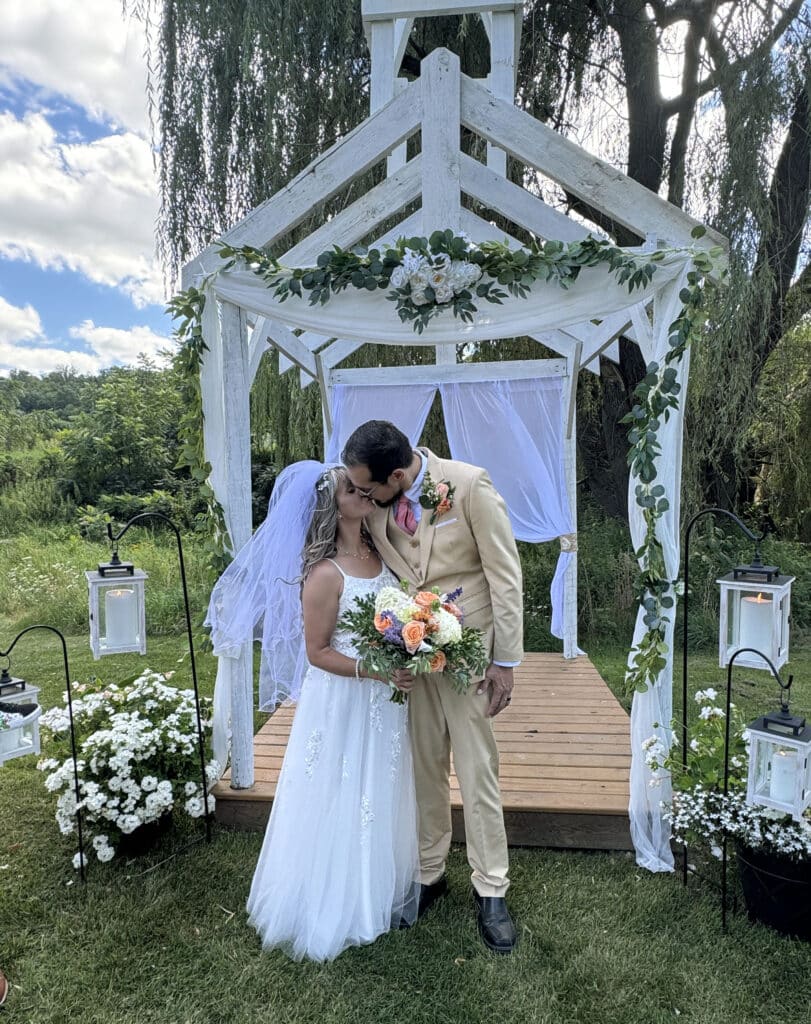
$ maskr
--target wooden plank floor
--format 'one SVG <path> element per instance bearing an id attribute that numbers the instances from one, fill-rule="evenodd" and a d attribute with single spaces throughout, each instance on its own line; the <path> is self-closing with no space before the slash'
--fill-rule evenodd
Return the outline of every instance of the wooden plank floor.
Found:
<path id="1" fill-rule="evenodd" d="M 516 672 L 516 683 L 511 708 L 496 718 L 495 726 L 500 754 L 500 780 L 509 844 L 594 849 L 631 849 L 628 814 L 630 757 L 629 718 L 587 657 L 566 661 L 561 655 L 531 653 Z M 256 783 L 248 790 L 231 790 L 228 772 L 215 788 L 218 821 L 242 829 L 263 829 L 269 814 L 295 709 L 282 707 L 262 726 L 254 741 Z M 464 826 L 458 785 L 455 775 L 451 779 L 454 840 L 464 840 Z"/>

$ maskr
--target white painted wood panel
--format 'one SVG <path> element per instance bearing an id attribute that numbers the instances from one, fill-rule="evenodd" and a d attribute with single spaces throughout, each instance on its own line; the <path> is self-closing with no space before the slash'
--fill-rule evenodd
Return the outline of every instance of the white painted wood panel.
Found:
<path id="1" fill-rule="evenodd" d="M 310 214 L 317 205 L 332 196 L 350 181 L 364 173 L 419 128 L 422 117 L 421 81 L 411 83 L 387 104 L 316 158 L 289 184 L 257 207 L 241 221 L 222 235 L 221 240 L 237 246 L 248 244 L 258 247 L 270 245 L 288 232 Z M 183 271 L 183 286 L 187 287 L 200 275 L 209 273 L 220 265 L 215 242 L 186 265 Z"/>
<path id="2" fill-rule="evenodd" d="M 504 148 L 516 158 L 540 171 L 618 222 L 643 237 L 650 232 L 669 239 L 675 243 L 710 248 L 715 245 L 728 246 L 725 238 L 711 229 L 699 240 L 692 239 L 691 232 L 699 222 L 607 163 L 587 153 L 583 149 L 526 113 L 494 96 L 473 79 L 462 76 L 462 121 L 467 127 Z"/>

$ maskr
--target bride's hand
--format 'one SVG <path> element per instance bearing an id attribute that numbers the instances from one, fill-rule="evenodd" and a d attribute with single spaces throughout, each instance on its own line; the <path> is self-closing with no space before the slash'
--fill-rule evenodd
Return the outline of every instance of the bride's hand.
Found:
<path id="1" fill-rule="evenodd" d="M 415 681 L 415 677 L 411 671 L 407 669 L 397 669 L 392 676 L 391 681 L 396 688 L 402 692 L 409 693 L 413 687 Z"/>

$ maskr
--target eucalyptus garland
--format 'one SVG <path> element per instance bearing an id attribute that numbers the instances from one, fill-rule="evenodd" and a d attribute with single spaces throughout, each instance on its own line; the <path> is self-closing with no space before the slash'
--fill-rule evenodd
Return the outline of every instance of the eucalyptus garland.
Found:
<path id="1" fill-rule="evenodd" d="M 635 500 L 643 512 L 646 528 L 644 540 L 635 553 L 640 565 L 636 580 L 636 595 L 645 613 L 643 619 L 647 630 L 634 649 L 626 676 L 627 692 L 643 692 L 653 685 L 666 665 L 668 650 L 666 630 L 677 596 L 684 592 L 681 580 L 671 580 L 666 570 L 663 546 L 657 534 L 657 525 L 669 507 L 663 485 L 654 483 L 657 475 L 656 460 L 662 451 L 658 433 L 661 424 L 679 404 L 680 386 L 676 367 L 706 319 L 706 294 L 708 287 L 715 287 L 725 279 L 727 270 L 717 271 L 713 262 L 724 255 L 720 246 L 708 250 L 691 250 L 693 269 L 688 272 L 686 285 L 680 293 L 681 309 L 668 329 L 668 350 L 662 367 L 654 361 L 647 365 L 645 376 L 634 391 L 635 403 L 631 411 L 621 422 L 629 425 L 628 439 L 630 446 L 627 460 L 632 475 L 639 480 L 635 487 Z M 693 230 L 693 237 L 700 238 L 706 233 L 700 225 Z"/>
<path id="2" fill-rule="evenodd" d="M 556 281 L 563 289 L 571 286 L 583 268 L 606 264 L 620 283 L 626 283 L 630 291 L 648 284 L 665 252 L 635 254 L 592 236 L 573 243 L 533 241 L 528 248 L 512 249 L 504 242 L 490 241 L 474 244 L 466 236 L 438 230 L 427 237 L 399 238 L 395 244 L 382 249 L 357 246 L 347 250 L 337 246 L 320 254 L 315 267 L 287 268 L 265 251 L 248 246 L 221 246 L 218 253 L 225 260 L 224 271 L 239 263 L 247 266 L 266 283 L 280 302 L 307 294 L 311 305 L 326 304 L 332 295 L 350 288 L 371 292 L 389 289 L 387 298 L 394 303 L 401 322 L 410 322 L 417 333 L 421 333 L 432 319 L 447 310 L 464 322 L 472 322 L 479 301 L 501 304 L 508 295 L 526 299 L 536 281 Z"/>
<path id="3" fill-rule="evenodd" d="M 603 264 L 630 292 L 649 283 L 662 259 L 678 253 L 691 256 L 692 266 L 680 295 L 682 307 L 668 331 L 669 350 L 662 366 L 652 361 L 635 392 L 635 405 L 622 422 L 629 426 L 629 468 L 637 482 L 634 497 L 645 518 L 645 537 L 635 553 L 639 563 L 634 591 L 644 611 L 645 633 L 634 649 L 626 676 L 627 691 L 644 691 L 655 682 L 665 666 L 668 652 L 666 630 L 681 583 L 669 578 L 657 527 L 669 507 L 664 487 L 656 482 L 656 460 L 661 454 L 659 427 L 679 405 L 678 364 L 705 320 L 706 288 L 725 277 L 713 267 L 723 250 L 673 249 L 642 253 L 625 250 L 606 240 L 589 237 L 573 243 L 533 241 L 529 248 L 515 250 L 500 242 L 473 243 L 447 229 L 424 237 L 402 238 L 385 249 L 354 247 L 350 251 L 336 247 L 320 255 L 314 268 L 286 268 L 270 254 L 249 246 L 220 246 L 225 271 L 244 263 L 266 283 L 280 301 L 307 296 L 311 305 L 326 304 L 332 295 L 350 288 L 370 292 L 386 288 L 400 318 L 420 334 L 432 318 L 447 310 L 464 322 L 471 322 L 480 301 L 501 304 L 508 295 L 526 299 L 535 281 L 555 281 L 565 289 L 576 280 L 582 268 Z M 187 413 L 181 426 L 185 443 L 183 457 L 208 504 L 212 533 L 209 550 L 215 568 L 227 565 L 229 546 L 223 513 L 207 481 L 211 469 L 205 461 L 202 440 L 202 404 L 198 375 L 204 346 L 201 323 L 205 295 L 193 287 L 173 298 L 169 310 L 182 321 L 176 332 L 183 345 L 183 364 L 188 380 Z M 706 230 L 697 226 L 692 236 L 699 239 Z"/>

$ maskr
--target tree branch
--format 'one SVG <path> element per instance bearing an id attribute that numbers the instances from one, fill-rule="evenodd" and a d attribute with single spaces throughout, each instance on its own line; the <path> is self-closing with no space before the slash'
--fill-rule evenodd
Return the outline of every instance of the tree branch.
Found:
<path id="1" fill-rule="evenodd" d="M 695 99 L 700 98 L 715 89 L 726 75 L 740 75 L 754 59 L 772 47 L 783 35 L 802 8 L 805 0 L 793 0 L 785 10 L 773 28 L 759 44 L 745 56 L 731 63 L 726 62 L 707 75 L 698 85 Z M 680 96 L 664 102 L 663 107 L 666 117 L 671 117 L 679 113 L 683 106 L 696 101 L 690 97 Z"/>

